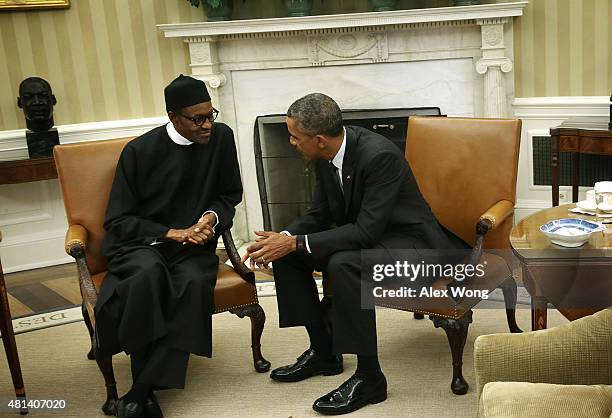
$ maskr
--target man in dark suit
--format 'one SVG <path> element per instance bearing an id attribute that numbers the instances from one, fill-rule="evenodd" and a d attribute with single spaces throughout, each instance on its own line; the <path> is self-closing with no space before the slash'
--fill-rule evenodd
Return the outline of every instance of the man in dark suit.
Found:
<path id="1" fill-rule="evenodd" d="M 322 414 L 339 414 L 351 412 L 369 404 L 381 402 L 387 398 L 387 383 L 378 361 L 377 350 L 375 310 L 362 308 L 362 299 L 361 250 L 374 248 L 417 249 L 451 248 L 451 244 L 422 196 L 409 166 L 400 150 L 391 142 L 382 136 L 359 127 L 343 126 L 341 111 L 335 101 L 326 95 L 316 93 L 305 96 L 292 104 L 287 113 L 287 124 L 291 142 L 306 158 L 315 160 L 316 180 L 312 208 L 281 233 L 258 231 L 259 240 L 249 247 L 244 259 L 265 268 L 273 261 L 281 327 L 305 326 L 312 346 L 298 358 L 296 363 L 276 369 L 271 374 L 271 379 L 282 382 L 299 381 L 315 375 L 335 375 L 343 372 L 342 353 L 358 354 L 358 365 L 355 374 L 336 389 L 315 401 L 313 408 Z M 326 325 L 316 286 L 312 274 L 314 269 L 323 271 L 330 283 L 333 295 L 331 336 Z"/>

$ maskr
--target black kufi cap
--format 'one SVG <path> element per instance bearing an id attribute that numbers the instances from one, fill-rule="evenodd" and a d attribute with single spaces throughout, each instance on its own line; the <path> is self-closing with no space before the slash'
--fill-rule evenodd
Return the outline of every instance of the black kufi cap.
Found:
<path id="1" fill-rule="evenodd" d="M 168 111 L 177 111 L 183 108 L 197 104 L 211 101 L 211 99 L 204 82 L 188 76 L 185 76 L 181 74 L 168 85 L 164 90 L 166 109 Z"/>

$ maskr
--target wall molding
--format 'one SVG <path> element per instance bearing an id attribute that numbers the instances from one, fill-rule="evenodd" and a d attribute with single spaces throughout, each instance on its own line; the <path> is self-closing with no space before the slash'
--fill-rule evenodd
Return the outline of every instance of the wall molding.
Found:
<path id="1" fill-rule="evenodd" d="M 533 97 L 515 98 L 512 102 L 515 116 L 524 120 L 551 119 L 564 119 L 574 116 L 594 116 L 609 115 L 610 100 L 609 96 L 558 96 L 556 97 Z"/>
<path id="2" fill-rule="evenodd" d="M 159 117 L 118 120 L 99 122 L 90 122 L 77 124 L 63 125 L 55 126 L 58 130 L 61 144 L 128 137 L 140 135 L 148 131 L 169 121 L 168 116 L 157 116 Z M 14 130 L 0 131 L 0 161 L 28 158 L 27 147 L 24 129 Z"/>
<path id="3" fill-rule="evenodd" d="M 49 181 L 41 181 L 36 185 L 37 189 L 37 194 L 35 201 L 40 204 L 37 208 L 34 204 L 28 210 L 14 211 L 6 210 L 6 207 L 0 204 L 0 209 L 5 212 L 0 214 L 0 227 L 5 227 L 9 225 L 27 224 L 33 222 L 44 221 L 53 219 L 53 208 L 51 203 L 52 199 L 52 193 L 50 189 Z M 20 186 L 11 186 L 15 188 Z"/>

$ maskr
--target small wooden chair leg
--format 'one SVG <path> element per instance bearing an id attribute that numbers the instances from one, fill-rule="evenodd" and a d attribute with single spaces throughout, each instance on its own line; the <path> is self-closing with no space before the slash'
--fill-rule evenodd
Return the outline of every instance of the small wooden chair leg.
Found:
<path id="1" fill-rule="evenodd" d="M 265 324 L 265 313 L 259 304 L 250 305 L 230 310 L 230 312 L 241 318 L 248 316 L 251 320 L 251 329 L 252 351 L 254 367 L 257 372 L 262 373 L 266 372 L 271 368 L 271 363 L 264 358 L 261 353 L 261 337 Z"/>
<path id="2" fill-rule="evenodd" d="M 444 329 L 447 335 L 452 354 L 453 368 L 453 376 L 451 384 L 451 389 L 454 394 L 461 395 L 467 393 L 469 385 L 465 380 L 462 374 L 463 352 L 467 337 L 469 324 L 472 322 L 472 311 L 468 310 L 460 319 L 452 319 L 433 316 L 430 317 L 436 328 L 440 327 Z"/>
<path id="3" fill-rule="evenodd" d="M 8 301 L 7 291 L 2 270 L 2 267 L 0 263 L 0 331 L 2 334 L 2 338 L 15 391 L 16 399 L 23 403 L 27 402 L 23 380 L 14 333 Z M 28 413 L 28 408 L 24 405 L 20 410 L 20 414 L 24 415 Z"/>
<path id="4" fill-rule="evenodd" d="M 97 344 L 94 344 L 95 351 L 94 352 L 94 358 L 95 358 L 99 368 L 103 375 L 107 393 L 107 398 L 101 409 L 107 415 L 114 416 L 117 412 L 116 405 L 118 397 L 112 362 L 112 355 L 99 352 L 97 349 Z"/>

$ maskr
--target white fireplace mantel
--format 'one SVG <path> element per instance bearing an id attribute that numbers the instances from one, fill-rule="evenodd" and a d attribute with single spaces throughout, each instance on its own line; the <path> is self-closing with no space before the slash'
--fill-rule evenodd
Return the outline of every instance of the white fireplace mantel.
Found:
<path id="1" fill-rule="evenodd" d="M 224 86 L 227 81 L 227 71 L 266 68 L 281 68 L 407 61 L 461 57 L 464 50 L 478 48 L 474 70 L 484 76 L 483 107 L 476 109 L 479 116 L 494 117 L 507 117 L 508 102 L 513 98 L 507 96 L 503 74 L 512 71 L 513 65 L 511 46 L 512 39 L 506 40 L 512 17 L 521 16 L 528 1 L 469 6 L 403 10 L 380 12 L 312 16 L 293 18 L 258 19 L 218 22 L 201 22 L 157 25 L 166 37 L 181 37 L 189 45 L 191 73 L 205 81 L 214 89 Z M 440 39 L 440 31 L 446 32 L 446 38 L 462 37 L 466 34 L 458 27 L 480 27 L 480 45 L 470 45 L 462 40 L 451 42 L 447 39 Z M 431 40 L 422 39 L 421 45 L 413 45 L 400 39 L 405 36 L 425 38 L 428 34 L 433 35 Z M 430 44 L 437 37 L 438 45 Z"/>
<path id="2" fill-rule="evenodd" d="M 189 49 L 191 75 L 207 82 L 214 103 L 221 111 L 220 118 L 234 129 L 244 183 L 245 205 L 239 208 L 235 220 L 235 235 L 242 239 L 254 238 L 252 231 L 262 227 L 261 205 L 257 185 L 253 143 L 254 122 L 258 115 L 283 114 L 291 103 L 305 94 L 317 91 L 331 95 L 343 109 L 375 109 L 405 107 L 439 106 L 443 114 L 463 116 L 508 117 L 511 101 L 514 97 L 513 61 L 513 17 L 522 16 L 527 1 L 495 4 L 302 17 L 157 25 L 166 37 L 182 38 Z"/>
<path id="3" fill-rule="evenodd" d="M 435 8 L 401 10 L 382 12 L 324 15 L 296 17 L 240 20 L 234 21 L 182 23 L 176 24 L 162 24 L 158 26 L 166 37 L 180 37 L 236 35 L 260 35 L 282 32 L 287 33 L 304 31 L 347 28 L 357 28 L 379 26 L 428 24 L 429 23 L 456 22 L 470 21 L 474 22 L 478 19 L 495 19 L 521 16 L 523 8 L 527 5 L 528 1 L 518 2 L 482 5 Z"/>

